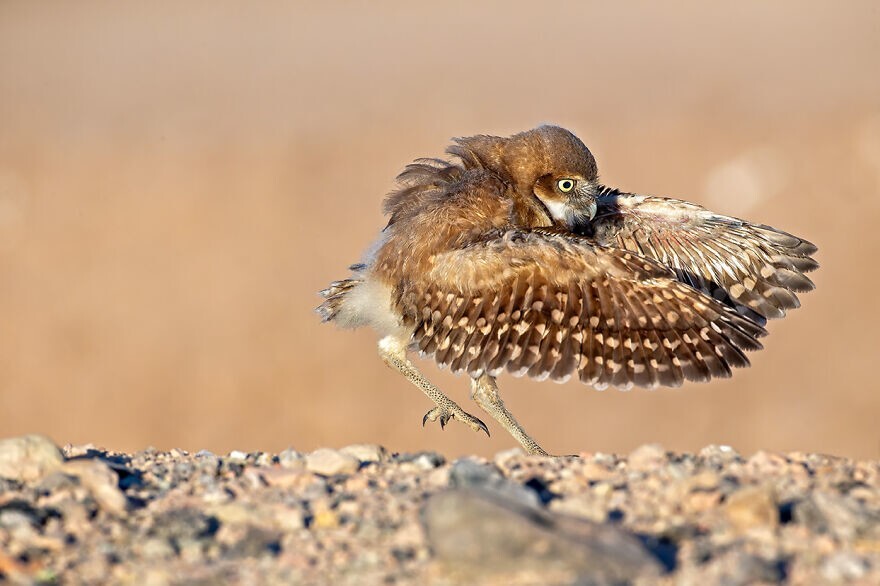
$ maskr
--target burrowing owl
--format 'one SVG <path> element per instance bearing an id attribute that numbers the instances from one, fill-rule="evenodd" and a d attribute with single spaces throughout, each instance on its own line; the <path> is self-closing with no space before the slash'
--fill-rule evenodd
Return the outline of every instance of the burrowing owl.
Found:
<path id="1" fill-rule="evenodd" d="M 362 263 L 352 266 L 353 275 L 321 292 L 326 299 L 318 309 L 324 320 L 350 328 L 371 325 L 379 334 L 379 354 L 386 363 L 403 374 L 437 405 L 422 418 L 445 425 L 451 417 L 488 433 L 484 424 L 427 381 L 406 356 L 411 349 L 471 378 L 472 398 L 533 454 L 547 454 L 519 425 L 497 394 L 496 378 L 504 369 L 517 376 L 564 381 L 573 375 L 594 387 L 669 386 L 730 376 L 732 368 L 750 364 L 744 352 L 759 349 L 766 319 L 780 317 L 800 304 L 795 294 L 815 287 L 805 273 L 817 268 L 812 243 L 773 228 L 717 214 L 685 201 L 624 193 L 598 184 L 596 161 L 584 144 L 568 130 L 553 126 L 544 126 L 506 138 L 485 135 L 456 139 L 446 152 L 458 160 L 420 159 L 406 167 L 384 205 L 390 221 Z"/>

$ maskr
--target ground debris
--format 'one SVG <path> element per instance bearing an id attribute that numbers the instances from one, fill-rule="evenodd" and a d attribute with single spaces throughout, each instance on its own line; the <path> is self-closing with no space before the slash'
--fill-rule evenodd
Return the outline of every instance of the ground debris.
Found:
<path id="1" fill-rule="evenodd" d="M 531 457 L 516 449 L 499 453 L 493 460 L 471 457 L 450 461 L 435 453 L 401 454 L 369 444 L 303 453 L 290 449 L 278 454 L 234 451 L 225 456 L 202 452 L 146 450 L 126 455 L 88 446 L 67 446 L 61 452 L 46 438 L 31 436 L 0 441 L 7 453 L 0 483 L 0 583 L 251 584 L 636 584 L 867 583 L 880 583 L 880 461 L 859 461 L 806 453 L 741 455 L 726 446 L 710 446 L 694 454 L 668 452 L 655 444 L 634 450 L 628 457 L 599 453 L 561 458 Z"/>

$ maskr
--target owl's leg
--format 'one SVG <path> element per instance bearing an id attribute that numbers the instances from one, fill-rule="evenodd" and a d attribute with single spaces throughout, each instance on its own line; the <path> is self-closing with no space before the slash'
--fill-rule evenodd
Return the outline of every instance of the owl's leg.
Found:
<path id="1" fill-rule="evenodd" d="M 499 394 L 495 378 L 487 375 L 483 375 L 478 378 L 472 379 L 472 397 L 478 405 L 481 408 L 489 414 L 509 432 L 522 446 L 528 454 L 545 456 L 550 455 L 542 449 L 534 439 L 530 437 L 506 408 Z"/>
<path id="2" fill-rule="evenodd" d="M 397 338 L 390 335 L 379 340 L 379 354 L 385 364 L 393 368 L 402 374 L 413 384 L 421 390 L 435 403 L 436 407 L 427 412 L 423 418 L 423 425 L 428 421 L 439 421 L 442 429 L 452 417 L 466 424 L 476 431 L 484 431 L 488 437 L 489 431 L 485 424 L 479 419 L 467 413 L 457 404 L 424 377 L 406 357 L 406 345 Z"/>

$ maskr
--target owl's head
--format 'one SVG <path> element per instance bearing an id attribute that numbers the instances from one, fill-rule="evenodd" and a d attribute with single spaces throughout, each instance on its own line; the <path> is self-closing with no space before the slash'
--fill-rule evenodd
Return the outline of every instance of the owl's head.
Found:
<path id="1" fill-rule="evenodd" d="M 518 195 L 537 198 L 551 218 L 570 229 L 589 221 L 596 214 L 597 168 L 595 158 L 579 138 L 569 131 L 558 126 L 544 125 L 506 138 L 482 135 L 455 139 L 456 145 L 450 148 L 449 152 L 461 158 L 467 164 L 491 170 L 509 183 Z"/>

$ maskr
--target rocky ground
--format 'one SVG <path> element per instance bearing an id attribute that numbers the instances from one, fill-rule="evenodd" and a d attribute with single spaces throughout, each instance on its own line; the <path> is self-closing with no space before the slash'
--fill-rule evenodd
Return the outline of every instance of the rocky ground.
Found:
<path id="1" fill-rule="evenodd" d="M 740 455 L 728 447 L 709 446 L 696 454 L 670 453 L 655 445 L 642 446 L 627 456 L 593 453 L 564 458 L 529 457 L 516 450 L 500 453 L 491 461 L 469 457 L 449 462 L 436 453 L 394 454 L 374 445 L 350 446 L 337 451 L 214 454 L 148 450 L 132 454 L 114 453 L 88 446 L 57 447 L 43 436 L 27 436 L 0 441 L 0 583 L 23 584 L 421 584 L 804 584 L 845 583 L 880 584 L 880 463 L 801 453 Z"/>

